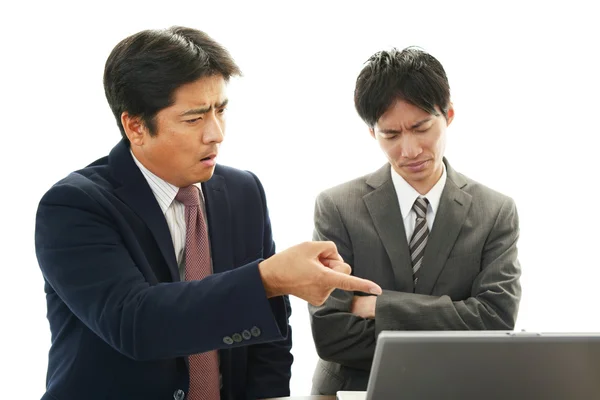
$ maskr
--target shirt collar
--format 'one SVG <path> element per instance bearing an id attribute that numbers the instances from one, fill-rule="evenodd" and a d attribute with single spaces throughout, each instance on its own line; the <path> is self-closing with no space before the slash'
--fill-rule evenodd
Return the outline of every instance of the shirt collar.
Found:
<path id="1" fill-rule="evenodd" d="M 408 216 L 417 197 L 422 196 L 390 166 L 392 179 L 398 198 L 403 220 Z M 443 163 L 443 170 L 442 175 L 436 184 L 432 187 L 428 193 L 423 196 L 427 198 L 434 214 L 436 213 L 439 205 L 441 196 L 447 179 L 446 167 Z"/>

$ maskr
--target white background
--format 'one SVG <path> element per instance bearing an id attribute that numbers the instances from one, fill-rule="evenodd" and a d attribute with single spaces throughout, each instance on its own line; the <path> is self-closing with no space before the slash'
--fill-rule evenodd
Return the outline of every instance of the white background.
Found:
<path id="1" fill-rule="evenodd" d="M 276 243 L 280 250 L 311 238 L 313 201 L 320 190 L 378 169 L 386 160 L 354 111 L 352 98 L 355 79 L 365 60 L 377 50 L 418 44 L 442 61 L 449 77 L 456 116 L 449 130 L 447 156 L 455 169 L 515 198 L 521 220 L 520 258 L 523 269 L 523 295 L 517 329 L 549 331 L 600 331 L 597 294 L 598 258 L 597 154 L 600 141 L 598 124 L 600 88 L 598 52 L 599 25 L 591 1 L 531 2 L 379 1 L 211 2 L 196 1 L 126 2 L 3 2 L 0 11 L 1 168 L 0 227 L 2 259 L 0 354 L 0 397 L 31 399 L 42 396 L 50 341 L 41 274 L 37 265 L 33 245 L 34 214 L 40 197 L 56 180 L 106 154 L 119 139 L 119 133 L 103 94 L 102 76 L 105 59 L 117 41 L 142 29 L 185 25 L 206 31 L 228 48 L 245 74 L 231 83 L 227 138 L 219 162 L 257 172 L 267 192 Z M 305 302 L 293 298 L 294 357 L 292 395 L 308 394 L 315 358 Z"/>

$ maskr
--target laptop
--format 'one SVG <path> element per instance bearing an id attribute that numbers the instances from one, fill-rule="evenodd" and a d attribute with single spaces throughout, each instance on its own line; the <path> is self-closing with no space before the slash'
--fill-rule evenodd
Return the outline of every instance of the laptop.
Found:
<path id="1" fill-rule="evenodd" d="M 534 399 L 579 400 L 600 399 L 600 333 L 544 333 L 489 331 L 451 331 L 437 332 L 414 331 L 410 332 L 384 331 L 378 337 L 373 363 L 366 392 L 353 392 L 339 391 L 336 396 L 340 400 L 376 400 L 397 399 L 401 400 L 452 399 L 470 400 L 493 399 L 529 400 Z"/>

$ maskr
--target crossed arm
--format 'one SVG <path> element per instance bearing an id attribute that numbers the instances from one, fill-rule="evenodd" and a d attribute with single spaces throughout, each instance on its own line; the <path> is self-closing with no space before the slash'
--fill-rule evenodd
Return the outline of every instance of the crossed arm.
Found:
<path id="1" fill-rule="evenodd" d="M 448 295 L 435 296 L 386 290 L 379 296 L 356 296 L 351 292 L 336 290 L 321 307 L 309 306 L 313 336 L 318 354 L 322 359 L 355 368 L 369 370 L 374 352 L 377 334 L 384 330 L 509 330 L 514 328 L 520 295 L 520 266 L 517 258 L 518 218 L 514 202 L 508 198 L 500 208 L 494 224 L 484 244 L 481 261 L 481 271 L 473 281 L 470 297 L 460 301 L 453 301 Z M 354 266 L 353 251 L 349 233 L 337 208 L 331 199 L 324 194 L 317 199 L 315 211 L 315 223 L 314 240 L 330 240 L 336 243 L 340 254 L 349 265 Z"/>

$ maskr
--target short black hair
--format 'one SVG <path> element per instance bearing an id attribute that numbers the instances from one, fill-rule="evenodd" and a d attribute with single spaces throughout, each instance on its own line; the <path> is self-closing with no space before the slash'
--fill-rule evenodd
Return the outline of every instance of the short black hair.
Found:
<path id="1" fill-rule="evenodd" d="M 433 115 L 439 115 L 435 107 L 438 106 L 446 119 L 450 102 L 450 90 L 447 77 L 442 65 L 435 57 L 416 47 L 408 47 L 401 51 L 394 48 L 389 51 L 380 51 L 376 53 L 367 60 L 356 81 L 354 96 L 355 107 L 359 115 L 369 127 L 373 128 L 379 119 L 396 100 L 403 100 L 414 105 Z"/>
<path id="2" fill-rule="evenodd" d="M 173 104 L 175 90 L 181 86 L 207 76 L 221 75 L 227 82 L 231 76 L 241 75 L 241 71 L 226 49 L 205 33 L 196 29 L 175 26 L 164 30 L 144 30 L 124 39 L 116 45 L 106 61 L 104 75 L 104 87 L 106 97 L 124 139 L 128 140 L 121 122 L 121 114 L 126 111 L 131 115 L 140 117 L 152 135 L 157 134 L 154 118 L 159 111 Z"/>

